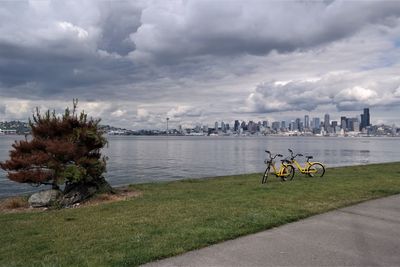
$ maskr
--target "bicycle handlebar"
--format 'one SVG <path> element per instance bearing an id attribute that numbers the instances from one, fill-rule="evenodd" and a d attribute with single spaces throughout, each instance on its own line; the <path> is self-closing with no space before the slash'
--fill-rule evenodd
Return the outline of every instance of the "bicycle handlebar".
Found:
<path id="1" fill-rule="evenodd" d="M 291 153 L 291 160 L 292 160 L 298 156 L 302 157 L 303 155 L 304 154 L 299 154 L 293 155 L 293 151 L 290 149 L 287 150 Z"/>
<path id="2" fill-rule="evenodd" d="M 269 154 L 270 160 L 272 160 L 276 158 L 277 157 L 283 157 L 283 155 L 281 154 L 277 154 L 273 156 L 272 155 L 270 151 L 266 150 L 264 151 Z"/>

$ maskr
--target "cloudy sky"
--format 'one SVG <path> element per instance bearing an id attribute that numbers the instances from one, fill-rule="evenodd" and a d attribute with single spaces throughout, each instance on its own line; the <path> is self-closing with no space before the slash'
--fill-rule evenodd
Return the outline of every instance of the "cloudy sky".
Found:
<path id="1" fill-rule="evenodd" d="M 355 116 L 361 113 L 363 107 L 370 107 L 372 123 L 400 123 L 400 1 L 290 1 L 238 0 L 120 1 L 4 1 L 0 1 L 0 121 L 16 119 L 27 120 L 35 107 L 60 111 L 72 102 L 72 98 L 79 98 L 81 107 L 93 117 L 101 117 L 104 123 L 132 129 L 165 127 L 165 118 L 169 117 L 172 125 L 214 124 L 215 120 L 229 122 L 235 120 L 289 120 L 306 115 L 322 117 L 328 112 L 333 120 L 342 115 Z"/>

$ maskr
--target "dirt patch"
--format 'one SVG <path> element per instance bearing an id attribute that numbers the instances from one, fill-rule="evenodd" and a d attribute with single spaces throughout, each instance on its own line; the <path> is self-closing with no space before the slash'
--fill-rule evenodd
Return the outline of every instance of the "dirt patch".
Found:
<path id="1" fill-rule="evenodd" d="M 101 204 L 127 200 L 141 196 L 143 193 L 132 188 L 126 187 L 115 188 L 115 194 L 108 193 L 96 195 L 88 200 L 74 205 L 70 208 L 76 208 L 90 206 L 96 206 Z M 18 197 L 11 197 L 0 200 L 0 213 L 6 213 L 29 212 L 35 212 L 49 210 L 49 208 L 30 208 L 28 201 L 28 197 Z"/>
<path id="2" fill-rule="evenodd" d="M 0 201 L 0 212 L 8 212 L 6 211 L 14 212 L 23 211 L 27 209 L 29 209 L 28 198 L 26 197 L 11 197 L 1 200 Z"/>
<path id="3" fill-rule="evenodd" d="M 107 194 L 101 194 L 97 195 L 90 199 L 82 203 L 78 203 L 80 204 L 73 207 L 80 206 L 93 206 L 105 203 L 120 201 L 122 201 L 141 196 L 142 192 L 133 189 L 128 187 L 120 187 L 115 189 L 115 194 L 105 193 Z"/>

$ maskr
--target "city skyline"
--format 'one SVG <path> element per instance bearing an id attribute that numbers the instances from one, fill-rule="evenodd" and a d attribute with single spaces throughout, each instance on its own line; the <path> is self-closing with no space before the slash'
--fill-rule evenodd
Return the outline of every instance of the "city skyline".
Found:
<path id="1" fill-rule="evenodd" d="M 335 133 L 335 127 L 338 127 L 347 131 L 360 131 L 373 125 L 370 120 L 370 109 L 365 107 L 360 115 L 354 117 L 344 116 L 340 116 L 340 119 L 331 119 L 330 114 L 324 114 L 324 118 L 322 121 L 320 117 L 311 117 L 306 113 L 303 117 L 304 119 L 298 117 L 287 120 L 277 121 L 272 121 L 264 120 L 260 121 L 252 120 L 235 120 L 234 122 L 223 120 L 221 120 L 214 122 L 214 127 L 209 127 L 209 124 L 200 124 L 198 123 L 191 126 L 192 128 L 205 129 L 218 129 L 222 131 L 232 129 L 230 130 L 236 131 L 240 128 L 246 127 L 253 124 L 259 126 L 261 125 L 266 128 L 277 129 L 287 129 L 292 131 L 299 130 L 299 131 L 321 129 L 322 126 L 328 133 L 331 129 Z M 181 124 L 177 128 L 185 128 Z"/>
<path id="2" fill-rule="evenodd" d="M 163 129 L 168 116 L 170 125 L 189 125 L 197 122 L 210 124 L 221 118 L 227 121 L 242 120 L 280 121 L 296 118 L 296 114 L 309 114 L 309 119 L 326 114 L 339 119 L 340 115 L 355 116 L 364 106 L 374 110 L 373 123 L 400 124 L 400 6 L 397 1 L 258 1 L 214 1 L 209 0 L 165 1 L 140 0 L 136 1 L 57 1 L 45 0 L 41 1 L 5 1 L 0 8 L 0 121 L 27 120 L 37 106 L 43 110 L 54 109 L 60 113 L 76 98 L 80 99 L 79 107 L 91 116 L 102 119 L 104 123 L 132 129 Z"/>

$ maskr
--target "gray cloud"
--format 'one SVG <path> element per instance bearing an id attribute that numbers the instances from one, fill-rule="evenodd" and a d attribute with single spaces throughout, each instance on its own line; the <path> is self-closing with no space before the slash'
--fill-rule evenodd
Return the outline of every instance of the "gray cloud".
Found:
<path id="1" fill-rule="evenodd" d="M 383 108 L 384 104 L 394 107 L 399 101 L 399 81 L 395 79 L 399 70 L 400 5 L 395 1 L 244 1 L 188 1 L 29 1 L 2 2 L 0 11 L 0 106 L 4 106 L 0 119 L 27 118 L 34 107 L 57 108 L 66 106 L 74 96 L 80 98 L 84 109 L 112 124 L 135 127 L 163 125 L 166 114 L 177 123 L 195 121 L 210 122 L 220 119 L 248 118 L 252 116 L 273 116 L 282 112 L 289 116 L 292 111 L 319 111 L 328 106 L 340 111 L 353 109 L 366 105 Z M 362 99 L 363 94 L 371 96 Z"/>
<path id="2" fill-rule="evenodd" d="M 136 50 L 132 52 L 133 58 L 146 60 L 150 58 L 167 61 L 202 55 L 209 55 L 230 56 L 240 54 L 246 54 L 263 55 L 273 50 L 281 52 L 288 52 L 298 49 L 309 48 L 350 36 L 371 23 L 384 23 L 400 13 L 400 7 L 396 1 L 361 1 L 357 2 L 349 1 L 320 2 L 316 1 L 283 1 L 279 2 L 255 1 L 208 1 L 190 1 L 167 3 L 161 6 L 159 1 L 143 10 L 142 23 L 137 32 L 132 34 L 132 39 L 136 44 Z"/>

